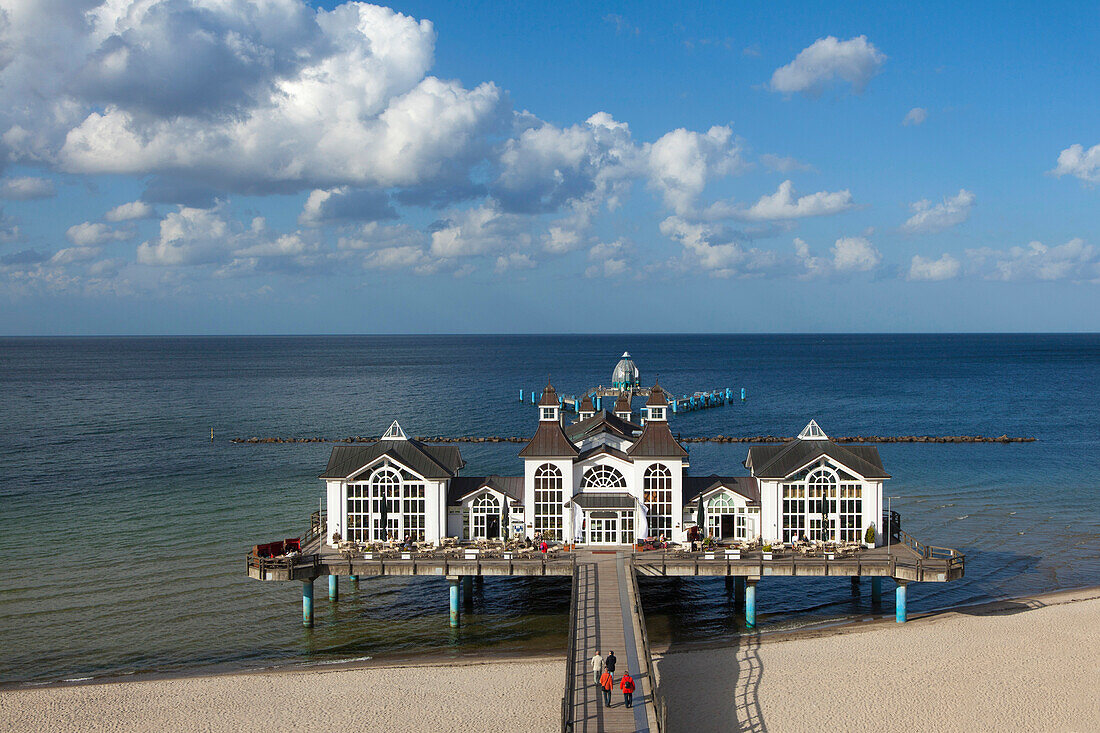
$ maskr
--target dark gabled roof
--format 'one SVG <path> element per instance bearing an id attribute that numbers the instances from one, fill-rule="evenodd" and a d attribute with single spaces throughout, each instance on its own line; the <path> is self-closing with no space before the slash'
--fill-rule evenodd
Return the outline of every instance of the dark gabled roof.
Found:
<path id="1" fill-rule="evenodd" d="M 627 452 L 632 458 L 641 457 L 687 457 L 688 453 L 674 438 L 667 423 L 658 421 L 659 422 L 647 422 L 643 429 L 642 434 Z"/>
<path id="2" fill-rule="evenodd" d="M 614 456 L 626 461 L 630 461 L 630 457 L 626 452 L 605 444 L 601 444 L 587 449 L 580 453 L 577 458 L 578 461 L 583 460 L 589 457 L 603 453 Z"/>
<path id="3" fill-rule="evenodd" d="M 785 478 L 804 466 L 822 456 L 826 456 L 866 478 L 890 478 L 883 468 L 877 447 L 865 445 L 838 445 L 829 440 L 807 440 L 797 439 L 782 445 L 752 446 L 744 464 L 754 475 L 760 478 Z"/>
<path id="4" fill-rule="evenodd" d="M 572 496 L 572 502 L 585 509 L 631 509 L 637 506 L 637 500 L 632 494 L 620 492 L 583 492 Z"/>
<path id="5" fill-rule="evenodd" d="M 522 503 L 523 499 L 524 477 L 505 477 L 493 475 L 485 477 L 455 477 L 449 483 L 447 494 L 447 506 L 457 506 L 465 496 L 486 486 L 505 494 L 514 501 Z"/>
<path id="6" fill-rule="evenodd" d="M 552 385 L 548 383 L 542 394 L 542 396 L 538 404 L 540 407 L 545 406 L 550 407 L 548 406 L 558 407 L 559 403 L 556 391 Z"/>
<path id="7" fill-rule="evenodd" d="M 663 390 L 658 383 L 655 383 L 650 392 L 650 396 L 646 403 L 646 407 L 657 406 L 655 407 L 666 406 L 669 404 L 668 403 Z"/>
<path id="8" fill-rule="evenodd" d="M 540 421 L 535 434 L 525 447 L 519 452 L 519 456 L 524 458 L 541 457 L 575 457 L 578 453 L 577 448 L 568 440 L 559 423 L 555 421 Z"/>
<path id="9" fill-rule="evenodd" d="M 453 477 L 465 464 L 457 447 L 452 445 L 426 445 L 415 440 L 384 440 L 365 445 L 334 446 L 326 468 L 319 478 L 345 478 L 384 455 L 388 456 L 426 478 L 437 479 Z"/>
<path id="10" fill-rule="evenodd" d="M 614 411 L 617 413 L 628 413 L 632 412 L 631 402 L 626 393 L 622 391 L 616 400 L 614 407 Z"/>
<path id="11" fill-rule="evenodd" d="M 757 479 L 752 477 L 720 477 L 715 475 L 705 477 L 683 476 L 683 502 L 685 506 L 692 502 L 698 497 L 718 487 L 725 487 L 744 497 L 751 503 L 759 503 L 759 485 Z"/>
<path id="12" fill-rule="evenodd" d="M 592 396 L 586 393 L 582 400 L 578 409 L 578 412 L 594 412 L 595 410 L 591 397 Z"/>
<path id="13" fill-rule="evenodd" d="M 573 441 L 578 441 L 590 436 L 599 432 L 608 432 L 631 441 L 636 440 L 635 431 L 641 431 L 642 427 L 612 414 L 605 410 L 601 410 L 593 416 L 569 425 L 565 429 L 566 436 Z"/>

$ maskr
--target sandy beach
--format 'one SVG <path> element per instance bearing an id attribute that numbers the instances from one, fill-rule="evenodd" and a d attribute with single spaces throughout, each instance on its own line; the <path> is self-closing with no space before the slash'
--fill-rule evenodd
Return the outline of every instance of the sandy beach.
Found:
<path id="1" fill-rule="evenodd" d="M 759 731 L 848 730 L 904 731 L 985 730 L 1092 731 L 1100 729 L 1100 589 L 1088 589 L 921 616 L 904 625 L 878 620 L 806 633 L 746 639 L 736 647 L 667 652 L 658 662 L 662 693 L 669 699 L 669 730 Z M 226 731 L 326 729 L 424 731 L 549 731 L 557 728 L 563 670 L 560 658 L 495 662 L 273 672 L 0 691 L 0 729 L 46 731 L 199 730 Z"/>

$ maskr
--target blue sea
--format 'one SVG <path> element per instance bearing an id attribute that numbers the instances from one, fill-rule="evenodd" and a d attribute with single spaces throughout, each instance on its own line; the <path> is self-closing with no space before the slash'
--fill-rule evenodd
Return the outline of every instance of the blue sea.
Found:
<path id="1" fill-rule="evenodd" d="M 253 543 L 302 534 L 322 492 L 321 473 L 331 447 L 324 444 L 233 445 L 232 437 L 379 435 L 394 418 L 412 435 L 530 435 L 537 420 L 532 405 L 518 402 L 518 391 L 542 388 L 549 374 L 560 393 L 608 383 L 621 352 L 630 350 L 647 384 L 656 376 L 673 393 L 745 387 L 746 401 L 671 418 L 674 430 L 685 435 L 795 435 L 812 417 L 831 435 L 1032 435 L 1038 442 L 1017 444 L 884 444 L 879 449 L 892 478 L 886 489 L 908 532 L 926 542 L 966 552 L 966 578 L 960 582 L 910 586 L 909 607 L 915 612 L 1100 583 L 1100 335 L 965 335 L 561 336 L 105 338 L 0 339 L 0 521 L 4 568 L 0 602 L 0 684 L 19 685 L 408 657 L 563 652 L 569 584 L 561 579 L 489 578 L 478 584 L 459 630 L 447 628 L 446 583 L 426 578 L 365 580 L 332 605 L 318 585 L 315 629 L 302 629 L 299 583 L 260 583 L 246 578 L 245 553 Z M 722 579 L 644 581 L 643 598 L 653 646 L 721 642 L 743 631 L 743 623 Z M 757 590 L 761 629 L 778 632 L 870 614 L 869 592 L 853 599 L 846 579 L 766 579 Z M 470 475 L 519 473 L 518 444 L 461 444 Z M 691 473 L 741 474 L 746 445 L 690 444 Z"/>

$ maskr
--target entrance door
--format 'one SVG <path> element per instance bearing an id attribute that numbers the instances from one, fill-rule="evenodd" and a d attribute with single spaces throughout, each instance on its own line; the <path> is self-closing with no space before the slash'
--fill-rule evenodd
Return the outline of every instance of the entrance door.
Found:
<path id="1" fill-rule="evenodd" d="M 612 512 L 593 512 L 589 518 L 589 530 L 588 535 L 590 544 L 617 544 L 618 540 L 617 532 L 618 526 L 617 516 Z"/>
<path id="2" fill-rule="evenodd" d="M 721 515 L 720 522 L 720 539 L 726 539 L 733 538 L 735 535 L 735 516 L 730 514 Z"/>
<path id="3" fill-rule="evenodd" d="M 488 515 L 486 519 L 486 537 L 489 539 L 495 539 L 500 538 L 500 515 Z"/>

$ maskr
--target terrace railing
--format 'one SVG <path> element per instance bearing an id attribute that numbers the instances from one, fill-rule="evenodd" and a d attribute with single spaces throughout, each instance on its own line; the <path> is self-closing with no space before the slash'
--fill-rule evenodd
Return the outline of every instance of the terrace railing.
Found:
<path id="1" fill-rule="evenodd" d="M 641 597 L 637 579 L 637 575 L 631 563 L 628 574 L 632 586 L 635 603 L 635 612 L 638 618 L 641 631 L 642 650 L 646 662 L 652 696 L 652 703 L 657 724 L 657 733 L 661 733 L 666 730 L 667 708 L 667 702 L 664 697 L 659 691 L 659 677 L 654 666 L 644 615 L 641 605 Z"/>
<path id="2" fill-rule="evenodd" d="M 960 565 L 964 562 L 964 555 L 955 549 L 928 545 L 917 540 L 900 528 L 900 513 L 891 511 L 889 516 L 884 513 L 883 522 L 888 527 L 892 541 L 906 546 L 913 550 L 921 559 L 933 559 L 946 561 L 949 567 Z"/>

